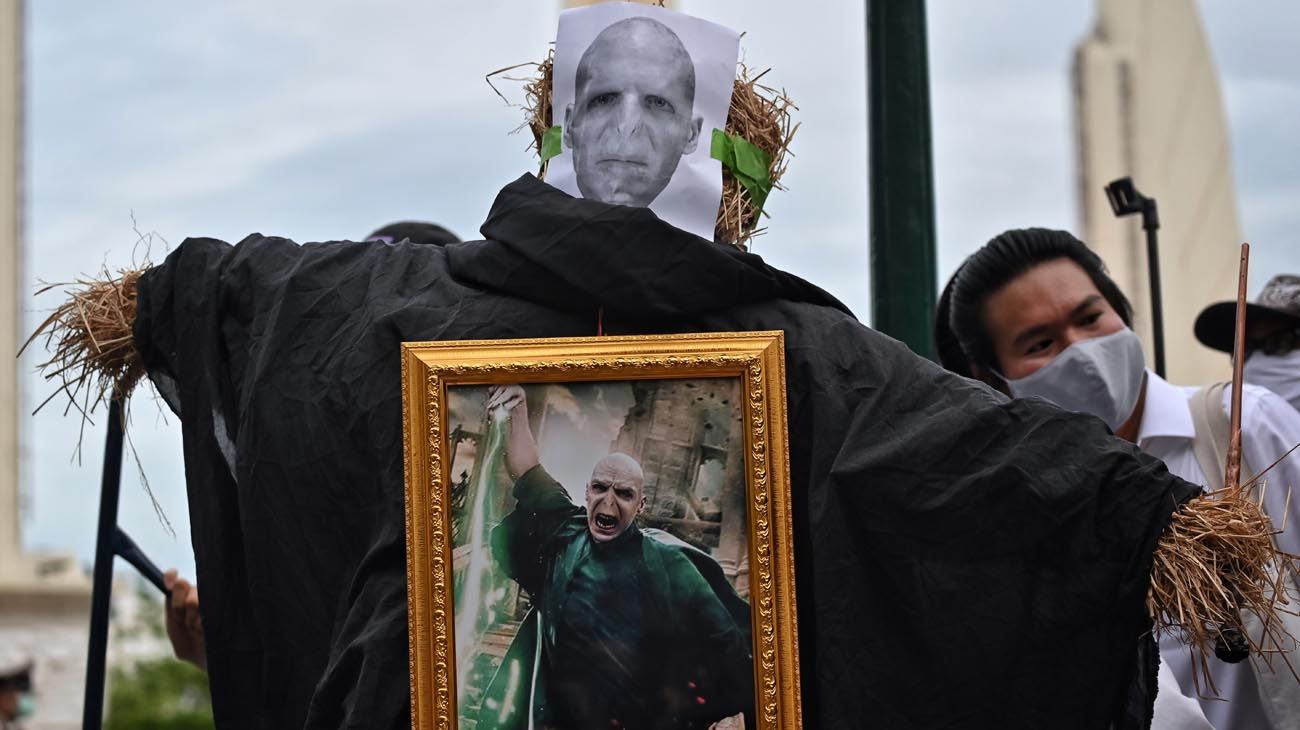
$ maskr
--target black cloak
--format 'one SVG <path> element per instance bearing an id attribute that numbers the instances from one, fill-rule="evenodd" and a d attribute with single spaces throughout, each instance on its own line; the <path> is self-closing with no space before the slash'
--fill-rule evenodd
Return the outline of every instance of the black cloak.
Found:
<path id="1" fill-rule="evenodd" d="M 955 376 L 863 325 L 827 293 L 748 254 L 706 242 L 660 221 L 651 211 L 575 199 L 527 175 L 502 189 L 481 231 L 486 240 L 438 246 L 342 242 L 305 244 L 253 234 L 235 246 L 211 239 L 189 239 L 139 281 L 135 341 L 156 385 L 181 416 L 188 492 L 214 709 L 220 728 L 408 728 L 409 718 L 399 342 L 421 340 L 594 335 L 599 306 L 610 334 L 784 329 L 804 724 L 810 728 L 1104 728 L 1129 712 L 1130 695 L 1154 670 L 1138 671 L 1140 638 L 1151 628 L 1143 604 L 1154 545 L 1175 506 L 1199 491 L 1089 417 L 1069 414 L 1039 400 L 1010 401 L 981 384 Z M 1151 692 L 1137 692 L 1139 714 L 1149 713 Z"/>

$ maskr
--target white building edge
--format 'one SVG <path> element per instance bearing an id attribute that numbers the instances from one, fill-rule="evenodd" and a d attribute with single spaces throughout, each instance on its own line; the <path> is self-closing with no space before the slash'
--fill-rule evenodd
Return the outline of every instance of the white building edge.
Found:
<path id="1" fill-rule="evenodd" d="M 1097 0 L 1096 25 L 1076 49 L 1073 68 L 1080 236 L 1100 254 L 1136 309 L 1135 327 L 1145 344 L 1149 364 L 1153 358 L 1145 236 L 1138 215 L 1115 218 L 1103 193 L 1106 183 L 1130 175 L 1141 192 L 1158 200 L 1161 280 L 1168 379 L 1178 384 L 1195 385 L 1228 379 L 1231 370 L 1226 356 L 1200 345 L 1193 335 L 1194 318 L 1207 303 L 1235 298 L 1239 246 L 1242 242 L 1226 120 L 1218 77 L 1194 0 Z"/>

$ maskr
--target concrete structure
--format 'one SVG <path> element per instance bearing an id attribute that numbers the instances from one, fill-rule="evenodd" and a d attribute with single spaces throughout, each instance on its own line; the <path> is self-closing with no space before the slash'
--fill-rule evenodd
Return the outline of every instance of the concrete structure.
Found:
<path id="1" fill-rule="evenodd" d="M 22 550 L 20 526 L 23 502 L 20 489 L 19 418 L 23 409 L 16 352 L 23 335 L 22 303 L 29 289 L 23 275 L 22 245 L 23 7 L 19 0 L 0 0 L 0 651 L 28 656 L 33 662 L 38 713 L 27 726 L 33 730 L 51 730 L 80 727 L 91 585 L 70 555 L 31 555 Z"/>
<path id="2" fill-rule="evenodd" d="M 20 408 L 16 354 L 22 325 L 22 316 L 19 304 L 23 266 L 20 235 L 21 181 L 22 72 L 21 9 L 16 0 L 4 0 L 0 5 L 0 581 L 8 569 L 14 565 L 20 550 L 18 528 L 21 510 L 18 499 L 19 459 L 18 421 Z"/>
<path id="3" fill-rule="evenodd" d="M 1135 327 L 1147 345 L 1148 362 L 1152 360 L 1150 304 L 1144 234 L 1138 216 L 1114 217 L 1102 190 L 1109 181 L 1128 175 L 1143 193 L 1157 199 L 1161 222 L 1160 237 L 1166 356 L 1170 381 L 1194 385 L 1230 377 L 1227 358 L 1198 344 L 1191 331 L 1195 316 L 1205 304 L 1234 297 L 1240 232 L 1227 129 L 1216 70 L 1194 0 L 1097 0 L 1097 21 L 1093 30 L 1077 48 L 1073 66 L 1081 235 L 1105 260 L 1116 280 L 1131 299 L 1137 312 Z"/>

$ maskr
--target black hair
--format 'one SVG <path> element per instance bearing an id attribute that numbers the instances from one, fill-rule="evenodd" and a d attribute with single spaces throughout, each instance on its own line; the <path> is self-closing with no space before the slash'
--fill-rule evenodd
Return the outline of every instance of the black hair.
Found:
<path id="1" fill-rule="evenodd" d="M 996 369 L 998 365 L 992 339 L 985 326 L 983 311 L 986 300 L 1017 277 L 1038 265 L 1063 257 L 1079 265 L 1126 325 L 1132 327 L 1132 306 L 1110 277 L 1102 260 L 1081 241 L 1068 232 L 1041 228 L 1009 230 L 995 237 L 966 259 L 946 285 L 937 306 L 934 333 L 937 353 L 944 368 L 972 378 L 977 367 L 984 370 Z"/>
<path id="2" fill-rule="evenodd" d="M 461 241 L 456 235 L 441 226 L 429 222 L 413 221 L 402 221 L 388 224 L 374 231 L 366 237 L 366 241 L 380 241 L 388 243 L 395 243 L 409 239 L 412 243 L 421 244 L 443 245 Z"/>
<path id="3" fill-rule="evenodd" d="M 960 344 L 948 323 L 950 315 L 950 307 L 951 295 L 956 276 L 950 278 L 938 300 L 935 317 L 935 329 L 934 333 L 936 350 L 940 363 L 948 370 L 968 377 L 972 376 L 970 365 Z"/>
<path id="4" fill-rule="evenodd" d="M 32 679 L 32 666 L 29 662 L 27 665 L 13 669 L 0 676 L 0 691 L 5 691 L 30 692 L 33 686 Z"/>

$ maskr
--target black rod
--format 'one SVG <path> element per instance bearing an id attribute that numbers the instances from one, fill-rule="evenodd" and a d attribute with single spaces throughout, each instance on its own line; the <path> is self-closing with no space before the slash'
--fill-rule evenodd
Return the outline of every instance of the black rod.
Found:
<path id="1" fill-rule="evenodd" d="M 123 438 L 121 404 L 117 399 L 112 399 L 109 406 L 108 423 L 101 488 L 101 499 L 97 530 L 84 704 L 83 709 L 83 730 L 98 730 L 102 727 L 104 692 L 106 673 L 106 653 L 114 553 L 113 549 L 119 501 Z"/>
<path id="2" fill-rule="evenodd" d="M 170 597 L 170 593 L 165 586 L 162 572 L 120 526 L 115 526 L 113 541 L 113 551 L 115 555 L 123 558 L 166 597 Z"/>
<path id="3" fill-rule="evenodd" d="M 1161 280 L 1157 235 L 1159 224 L 1154 199 L 1146 198 L 1143 211 L 1143 226 L 1146 236 L 1153 339 L 1154 355 L 1154 369 L 1161 378 L 1166 377 L 1166 368 L 1163 327 Z"/>
<path id="4" fill-rule="evenodd" d="M 1163 330 L 1163 315 L 1157 235 L 1159 224 L 1156 200 L 1143 194 L 1136 189 L 1131 177 L 1123 177 L 1110 182 L 1105 188 L 1105 193 L 1114 213 L 1118 217 L 1141 213 L 1142 227 L 1146 234 L 1148 266 L 1155 371 L 1160 377 L 1165 378 L 1165 356 Z"/>

